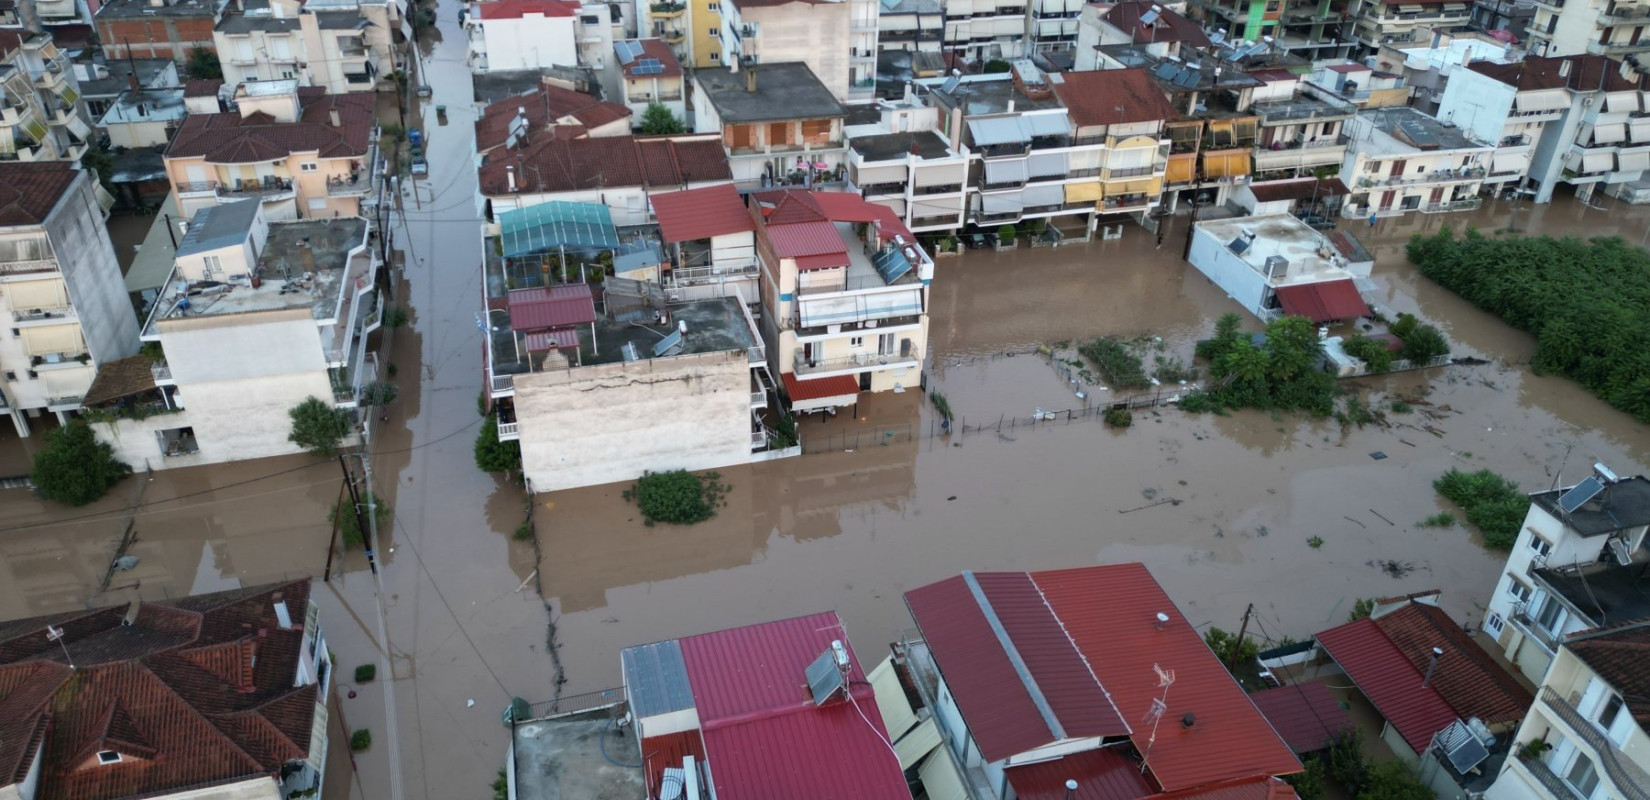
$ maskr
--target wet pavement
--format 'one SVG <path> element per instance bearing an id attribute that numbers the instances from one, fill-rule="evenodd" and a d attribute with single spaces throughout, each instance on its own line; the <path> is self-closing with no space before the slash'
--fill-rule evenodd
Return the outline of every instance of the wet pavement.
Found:
<path id="1" fill-rule="evenodd" d="M 1650 462 L 1650 432 L 1565 380 L 1528 374 L 1532 341 L 1418 276 L 1402 257 L 1406 238 L 1444 225 L 1506 228 L 1510 207 L 1348 226 L 1375 254 L 1379 304 L 1438 323 L 1458 350 L 1493 363 L 1350 382 L 1370 397 L 1407 398 L 1417 410 L 1388 416 L 1388 425 L 1343 431 L 1335 421 L 1246 412 L 1223 416 L 1138 412 L 1133 428 L 1114 432 L 1090 418 L 941 436 L 920 392 L 868 398 L 854 414 L 801 424 L 809 456 L 720 471 L 732 490 L 716 519 L 690 528 L 645 527 L 616 484 L 534 497 L 539 547 L 510 538 L 528 508 L 519 488 L 473 468 L 482 340 L 471 94 L 455 0 L 444 0 L 423 54 L 434 99 L 419 120 L 428 132 L 431 175 L 410 185 L 395 237 L 406 258 L 398 289 L 412 323 L 393 334 L 399 392 L 375 441 L 375 479 L 394 516 L 379 545 L 389 649 L 377 682 L 350 686 L 354 665 L 380 662 L 376 586 L 359 551 L 342 556 L 330 583 L 314 592 L 350 698 L 338 701 L 350 727 L 374 730 L 374 748 L 358 756 L 352 798 L 479 797 L 503 761 L 508 738 L 498 716 L 512 695 L 536 701 L 616 686 L 622 646 L 835 608 L 862 652 L 876 653 L 910 624 L 900 592 L 966 569 L 1035 569 L 1124 560 L 1144 560 L 1192 620 L 1234 629 L 1247 602 L 1259 611 L 1250 631 L 1267 640 L 1304 636 L 1342 620 L 1355 599 L 1443 586 L 1445 606 L 1459 619 L 1477 623 L 1501 562 L 1461 529 L 1419 529 L 1414 523 L 1442 508 L 1429 482 L 1448 467 L 1492 467 L 1534 490 L 1601 460 L 1628 474 Z M 324 571 L 331 505 L 341 489 L 338 463 L 294 457 L 134 477 L 85 510 L 50 507 L 17 490 L 0 492 L 0 614 L 7 618 L 107 602 L 126 586 L 155 598 Z M 1036 344 L 1104 335 L 1163 337 L 1166 352 L 1185 353 L 1233 303 L 1179 257 L 1186 218 L 1175 219 L 1161 250 L 1138 228 L 1119 241 L 999 254 L 977 251 L 939 262 L 932 298 L 931 382 L 972 425 L 1083 405 L 1035 350 Z M 1588 209 L 1568 200 L 1515 212 L 1517 226 L 1538 232 L 1623 234 L 1636 242 L 1650 230 L 1650 208 Z M 400 781 L 392 781 L 384 685 L 393 675 Z M 137 569 L 108 574 L 131 517 Z M 448 125 L 436 121 L 432 104 L 446 104 Z M 551 619 L 558 652 L 546 651 Z"/>

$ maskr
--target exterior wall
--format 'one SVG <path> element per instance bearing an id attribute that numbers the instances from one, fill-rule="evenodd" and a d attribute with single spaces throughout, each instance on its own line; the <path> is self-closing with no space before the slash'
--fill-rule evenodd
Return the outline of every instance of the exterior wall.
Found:
<path id="1" fill-rule="evenodd" d="M 221 202 L 232 202 L 245 199 L 246 195 L 221 196 L 215 187 L 198 188 L 189 186 L 203 180 L 219 187 L 233 187 L 236 180 L 252 180 L 270 176 L 293 180 L 294 191 L 290 197 L 283 195 L 264 199 L 264 216 L 270 220 L 284 220 L 298 217 L 318 219 L 337 216 L 361 216 L 361 196 L 330 196 L 328 188 L 328 178 L 347 178 L 352 172 L 352 165 L 359 165 L 361 172 L 372 168 L 371 160 L 376 159 L 376 149 L 361 158 L 318 158 L 314 152 L 292 154 L 276 161 L 231 165 L 208 164 L 203 157 L 165 159 L 167 173 L 178 199 L 181 214 L 189 218 L 200 209 Z M 304 164 L 316 164 L 316 170 L 304 171 Z M 190 167 L 198 168 L 193 174 Z"/>
<path id="2" fill-rule="evenodd" d="M 1526 29 L 1529 39 L 1530 52 L 1535 55 L 1556 56 L 1593 52 L 1589 47 L 1597 42 L 1602 30 L 1598 23 L 1605 4 L 1578 2 L 1550 8 L 1537 4 L 1534 18 Z M 1623 33 L 1630 33 L 1630 27 L 1623 26 Z"/>
<path id="3" fill-rule="evenodd" d="M 168 120 L 151 120 L 141 122 L 128 122 L 106 125 L 105 129 L 109 137 L 111 146 L 116 147 L 155 147 L 164 146 L 168 141 Z"/>
<path id="4" fill-rule="evenodd" d="M 943 37 L 943 49 L 961 53 L 973 59 L 1012 58 L 1028 55 L 1030 51 L 1028 32 L 1030 17 L 1026 9 L 1029 4 L 1024 0 L 952 0 L 945 4 L 945 27 Z"/>
<path id="5" fill-rule="evenodd" d="M 634 112 L 627 124 L 639 126 L 648 107 L 654 101 L 660 102 L 685 124 L 687 118 L 683 76 L 657 77 L 624 78 L 616 59 L 611 59 L 605 71 L 614 96 L 622 97 L 624 104 Z M 620 125 L 623 134 L 630 132 L 624 120 L 615 124 Z M 592 137 L 603 135 L 599 129 L 591 133 Z"/>
<path id="6" fill-rule="evenodd" d="M 722 45 L 720 34 L 723 23 L 721 9 L 724 5 L 718 0 L 690 0 L 687 4 L 688 35 L 685 37 L 689 47 L 689 58 L 684 64 L 691 62 L 693 66 L 701 68 L 722 66 Z"/>
<path id="7" fill-rule="evenodd" d="M 750 366 L 743 350 L 601 365 L 519 375 L 514 378 L 514 404 L 518 421 L 524 474 L 538 492 L 634 480 L 644 472 L 676 469 L 703 470 L 751 461 Z"/>
<path id="8" fill-rule="evenodd" d="M 1368 134 L 1359 133 L 1356 119 L 1348 125 L 1351 140 L 1341 172 L 1341 179 L 1352 190 L 1352 197 L 1345 207 L 1348 216 L 1366 216 L 1372 212 L 1381 215 L 1397 215 L 1427 208 L 1434 203 L 1435 190 L 1442 189 L 1438 202 L 1446 203 L 1475 197 L 1485 175 L 1437 180 L 1422 180 L 1442 170 L 1485 169 L 1493 148 L 1487 147 L 1464 150 L 1412 151 L 1404 153 L 1370 154 L 1358 148 Z M 1402 160 L 1402 183 L 1390 184 L 1392 166 Z"/>
<path id="9" fill-rule="evenodd" d="M 848 99 L 850 78 L 850 3 L 842 2 L 816 4 L 795 2 L 778 6 L 735 9 L 731 1 L 723 5 L 722 43 L 724 48 L 722 63 L 729 63 L 730 54 L 736 52 L 764 63 L 804 62 L 839 101 Z M 745 26 L 753 27 L 754 35 L 743 35 Z"/>
<path id="10" fill-rule="evenodd" d="M 138 326 L 126 293 L 111 240 L 104 222 L 105 216 L 94 194 L 95 181 L 83 170 L 45 222 L 70 297 L 76 308 L 94 364 L 136 354 Z"/>
<path id="11" fill-rule="evenodd" d="M 96 22 L 98 37 L 108 58 L 125 58 L 129 51 L 133 57 L 148 58 L 169 58 L 180 64 L 185 64 L 191 51 L 196 48 L 214 50 L 214 19 L 210 13 L 197 17 L 160 16 L 138 18 L 98 16 Z"/>
<path id="12" fill-rule="evenodd" d="M 577 17 L 545 17 L 541 14 L 527 14 L 518 19 L 474 20 L 469 23 L 473 31 L 479 30 L 479 48 L 475 47 L 478 37 L 472 32 L 472 66 L 479 71 L 528 69 L 553 66 L 571 67 L 579 64 L 579 50 L 576 39 Z"/>
<path id="13" fill-rule="evenodd" d="M 1264 305 L 1267 282 L 1264 277 L 1227 248 L 1227 243 L 1219 240 L 1206 230 L 1200 228 L 1195 231 L 1188 261 L 1250 313 L 1259 316 Z"/>

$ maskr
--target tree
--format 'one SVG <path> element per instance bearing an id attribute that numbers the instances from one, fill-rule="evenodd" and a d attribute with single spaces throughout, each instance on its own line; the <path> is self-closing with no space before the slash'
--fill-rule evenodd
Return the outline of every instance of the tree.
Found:
<path id="1" fill-rule="evenodd" d="M 680 134 L 686 131 L 685 125 L 663 104 L 656 101 L 649 104 L 643 114 L 640 125 L 640 133 L 649 135 Z"/>
<path id="2" fill-rule="evenodd" d="M 81 159 L 81 165 L 94 173 L 105 190 L 113 193 L 113 187 L 110 180 L 113 172 L 114 164 L 114 158 L 109 152 L 98 146 L 90 145 Z"/>
<path id="3" fill-rule="evenodd" d="M 1302 759 L 1304 771 L 1283 777 L 1292 786 L 1300 800 L 1317 800 L 1324 794 L 1324 780 L 1327 775 L 1327 769 L 1323 761 L 1319 758 L 1309 756 Z"/>
<path id="4" fill-rule="evenodd" d="M 1393 760 L 1370 766 L 1367 770 L 1365 784 L 1356 796 L 1357 800 L 1436 800 L 1436 793 L 1413 775 L 1408 765 L 1401 761 Z"/>
<path id="5" fill-rule="evenodd" d="M 1327 752 L 1327 764 L 1329 777 L 1345 789 L 1349 794 L 1354 793 L 1365 784 L 1368 766 L 1363 757 L 1362 736 L 1357 729 L 1353 728 L 1340 733 L 1332 743 Z"/>
<path id="6" fill-rule="evenodd" d="M 999 59 L 992 59 L 985 62 L 982 68 L 982 73 L 986 74 L 1005 73 L 1010 72 L 1012 68 L 1009 62 Z"/>
<path id="7" fill-rule="evenodd" d="M 1447 339 L 1434 325 L 1422 324 L 1413 328 L 1409 335 L 1403 338 L 1402 357 L 1414 363 L 1419 364 L 1449 353 L 1449 345 Z"/>
<path id="8" fill-rule="evenodd" d="M 488 414 L 483 422 L 474 447 L 474 455 L 477 467 L 486 472 L 512 472 L 520 469 L 521 459 L 519 443 L 515 441 L 499 441 L 497 414 Z"/>
<path id="9" fill-rule="evenodd" d="M 1349 613 L 1348 622 L 1351 622 L 1370 617 L 1373 613 L 1375 602 L 1374 598 L 1361 598 L 1356 600 L 1352 609 Z"/>
<path id="10" fill-rule="evenodd" d="M 214 51 L 197 47 L 190 52 L 186 68 L 189 77 L 195 79 L 223 79 L 223 74 L 220 59 Z"/>
<path id="11" fill-rule="evenodd" d="M 678 469 L 659 473 L 645 472 L 632 488 L 624 492 L 625 499 L 636 502 L 644 517 L 646 525 L 651 526 L 657 522 L 689 525 L 709 519 L 715 515 L 717 508 L 725 504 L 725 495 L 729 487 L 719 482 L 719 474 L 713 471 L 698 475 Z"/>
<path id="12" fill-rule="evenodd" d="M 316 456 L 329 457 L 336 455 L 341 440 L 352 433 L 352 422 L 347 411 L 335 407 L 319 398 L 311 396 L 288 411 L 293 424 L 288 440 Z"/>
<path id="13" fill-rule="evenodd" d="M 73 419 L 65 426 L 47 433 L 45 447 L 36 455 L 30 477 L 37 494 L 44 499 L 75 506 L 83 506 L 100 498 L 115 484 L 131 472 L 130 466 L 117 460 L 110 445 L 100 441 L 85 420 Z"/>

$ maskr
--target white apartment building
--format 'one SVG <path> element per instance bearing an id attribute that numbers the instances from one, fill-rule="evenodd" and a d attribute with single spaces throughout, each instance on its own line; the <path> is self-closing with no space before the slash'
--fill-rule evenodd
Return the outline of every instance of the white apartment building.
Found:
<path id="1" fill-rule="evenodd" d="M 67 412 L 78 410 L 99 365 L 137 352 L 137 325 L 120 276 L 120 268 L 105 225 L 107 210 L 94 175 L 65 161 L 34 163 L 0 162 L 0 308 L 8 317 L 0 336 L 0 411 L 9 415 L 20 436 L 30 435 L 29 420 L 51 410 L 62 422 Z"/>
<path id="2" fill-rule="evenodd" d="M 1536 0 L 1535 15 L 1525 28 L 1532 54 L 1556 57 L 1584 54 L 1600 55 L 1619 60 L 1629 55 L 1641 55 L 1650 51 L 1650 37 L 1645 36 L 1646 27 L 1650 25 L 1650 5 L 1636 0 Z"/>
<path id="3" fill-rule="evenodd" d="M 472 70 L 479 72 L 584 66 L 601 70 L 613 56 L 613 24 L 610 6 L 600 3 L 580 3 L 573 0 L 493 0 L 470 4 L 465 20 L 469 38 L 468 57 Z"/>
<path id="4" fill-rule="evenodd" d="M 1346 217 L 1397 216 L 1413 211 L 1429 213 L 1477 208 L 1482 200 L 1476 195 L 1487 174 L 1495 145 L 1480 141 L 1461 127 L 1435 119 L 1407 106 L 1364 110 L 1346 124 L 1349 141 L 1340 176 L 1353 194 L 1343 208 Z"/>
<path id="5" fill-rule="evenodd" d="M 1301 77 L 1284 69 L 1250 73 L 1264 84 L 1254 89 L 1249 111 L 1258 117 L 1259 124 L 1254 153 L 1254 175 L 1261 180 L 1310 176 L 1318 169 L 1342 164 L 1346 154 L 1348 138 L 1345 134 L 1345 125 L 1355 116 L 1357 109 L 1349 103 L 1325 94 L 1315 94 L 1305 89 Z"/>
<path id="6" fill-rule="evenodd" d="M 291 409 L 312 396 L 340 408 L 357 408 L 364 389 L 378 377 L 377 355 L 366 352 L 367 334 L 379 327 L 380 311 L 376 282 L 379 263 L 364 219 L 347 217 L 303 222 L 266 222 L 259 202 L 244 200 L 198 211 L 177 251 L 174 268 L 142 331 L 143 342 L 159 345 L 101 374 L 88 401 L 99 437 L 114 448 L 117 458 L 138 468 L 162 469 L 291 454 L 301 449 L 290 441 Z"/>
<path id="7" fill-rule="evenodd" d="M 1370 55 L 1383 45 L 1430 41 L 1434 29 L 1447 31 L 1467 28 L 1470 20 L 1471 3 L 1464 0 L 1350 0 L 1346 15 L 1350 37 Z"/>
<path id="8" fill-rule="evenodd" d="M 879 3 L 877 26 L 877 45 L 880 50 L 887 51 L 939 52 L 945 28 L 944 5 L 940 0 L 894 0 L 886 3 Z"/>
<path id="9" fill-rule="evenodd" d="M 325 87 L 329 93 L 371 91 L 398 69 L 397 45 L 411 37 L 411 29 L 397 0 L 236 0 L 225 7 L 214 28 L 213 39 L 228 86 L 250 81 L 296 79 L 301 85 Z"/>
<path id="10" fill-rule="evenodd" d="M 1041 0 L 946 0 L 942 41 L 943 51 L 957 53 L 970 60 L 1008 59 L 1029 56 L 1034 50 L 1028 45 L 1027 28 L 1028 22 L 1027 3 Z"/>
<path id="11" fill-rule="evenodd" d="M 1596 191 L 1637 199 L 1638 187 L 1650 165 L 1650 119 L 1643 115 L 1644 94 L 1639 73 L 1597 54 L 1561 58 L 1530 57 L 1516 64 L 1475 63 L 1453 76 L 1438 110 L 1438 118 L 1457 124 L 1483 140 L 1499 142 L 1486 182 L 1510 182 L 1533 189 L 1535 202 L 1548 203 L 1559 185 L 1570 184 L 1578 198 L 1588 201 Z"/>
<path id="12" fill-rule="evenodd" d="M 874 93 L 876 4 L 855 0 L 814 3 L 806 0 L 725 0 L 721 5 L 722 64 L 742 66 L 802 62 L 839 102 L 850 99 L 850 89 L 858 90 L 855 95 L 868 98 Z"/>
<path id="13" fill-rule="evenodd" d="M 961 229 L 968 212 L 970 152 L 938 131 L 939 109 L 909 95 L 898 101 L 879 100 L 879 123 L 849 126 L 848 182 L 864 199 L 889 207 L 914 232 Z"/>
<path id="14" fill-rule="evenodd" d="M 1486 800 L 1650 800 L 1650 679 L 1644 667 L 1650 660 L 1650 620 L 1616 622 L 1566 638 L 1539 684 L 1538 699 L 1514 736 L 1513 752 L 1519 756 L 1506 759 L 1497 778 L 1483 795 Z"/>
<path id="15" fill-rule="evenodd" d="M 1650 558 L 1644 539 L 1650 522 L 1650 479 L 1640 476 L 1622 479 L 1602 465 L 1594 465 L 1592 474 L 1574 486 L 1531 494 L 1532 503 L 1493 596 L 1489 599 L 1483 627 L 1507 656 L 1532 682 L 1541 682 L 1565 637 L 1584 630 L 1650 616 L 1650 602 L 1639 586 L 1639 578 Z"/>
<path id="16" fill-rule="evenodd" d="M 58 51 L 49 35 L 24 31 L 0 31 L 0 159 L 15 159 L 23 161 L 60 160 L 78 161 L 85 153 L 93 136 L 85 116 L 74 68 L 66 57 Z"/>

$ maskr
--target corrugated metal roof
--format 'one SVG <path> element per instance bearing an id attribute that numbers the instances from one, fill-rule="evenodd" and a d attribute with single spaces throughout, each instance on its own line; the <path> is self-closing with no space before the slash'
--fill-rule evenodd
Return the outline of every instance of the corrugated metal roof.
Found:
<path id="1" fill-rule="evenodd" d="M 512 328 L 518 332 L 570 327 L 594 322 L 596 318 L 592 293 L 588 284 L 580 283 L 511 290 L 507 296 Z"/>
<path id="2" fill-rule="evenodd" d="M 1286 314 L 1309 317 L 1315 323 L 1366 316 L 1372 313 L 1351 279 L 1342 279 L 1279 287 L 1275 290 L 1279 301 Z"/>
<path id="3" fill-rule="evenodd" d="M 970 119 L 967 124 L 971 135 L 972 143 L 976 145 L 991 145 L 1024 142 L 1030 142 L 1031 132 L 1022 124 L 1019 115 Z"/>
<path id="4" fill-rule="evenodd" d="M 1295 753 L 1311 753 L 1327 747 L 1333 739 L 1352 725 L 1349 716 L 1323 683 L 1315 681 L 1265 690 L 1251 694 L 1250 698 Z"/>
<path id="5" fill-rule="evenodd" d="M 839 617 L 833 611 L 683 638 L 679 642 L 701 721 L 707 728 L 717 721 L 811 701 L 805 678 L 805 668 L 831 646 L 832 640 L 843 640 L 853 658 L 853 649 L 846 639 Z M 860 683 L 866 679 L 856 660 L 849 680 Z"/>
<path id="6" fill-rule="evenodd" d="M 846 398 L 851 401 L 859 392 L 858 379 L 853 375 L 841 375 L 810 379 L 799 379 L 792 373 L 787 373 L 781 375 L 786 392 L 793 404 L 828 398 Z"/>
<path id="7" fill-rule="evenodd" d="M 1346 672 L 1353 682 L 1416 753 L 1424 753 L 1429 748 L 1432 736 L 1456 720 L 1459 716 L 1434 688 L 1422 685 L 1424 677 L 1385 635 L 1372 619 L 1361 619 L 1316 634 L 1316 640 Z"/>
<path id="8" fill-rule="evenodd" d="M 730 183 L 702 188 L 654 195 L 650 197 L 660 228 L 663 240 L 670 243 L 705 239 L 720 235 L 754 231 L 754 223 L 737 190 Z"/>
<path id="9" fill-rule="evenodd" d="M 1139 770 L 1138 762 L 1109 747 L 1025 766 L 1009 768 L 1005 773 L 1019 800 L 1135 800 L 1155 793 L 1156 787 Z M 1066 780 L 1077 780 L 1079 788 L 1075 793 L 1067 795 Z"/>
<path id="10" fill-rule="evenodd" d="M 1412 602 L 1377 618 L 1375 623 L 1416 669 L 1425 670 L 1433 647 L 1441 647 L 1446 651 L 1435 671 L 1432 685 L 1461 718 L 1477 717 L 1489 725 L 1515 722 L 1522 719 L 1534 702 L 1534 695 L 1503 668 L 1439 606 Z"/>
<path id="11" fill-rule="evenodd" d="M 821 221 L 765 226 L 766 232 L 778 255 L 783 258 L 793 258 L 831 254 L 847 254 L 846 246 L 833 223 Z"/>
<path id="12" fill-rule="evenodd" d="M 1260 775 L 1281 775 L 1299 771 L 1301 765 L 1144 566 L 1133 563 L 1031 573 L 1033 580 L 1110 695 L 1125 720 L 1146 720 L 1154 699 L 1162 696 L 1153 665 L 1174 671 L 1176 678 L 1147 758 L 1149 770 L 1166 792 L 1223 780 Z M 1134 723 L 1135 745 L 1144 753 L 1151 732 L 1149 724 Z M 1156 613 L 1171 617 L 1162 630 L 1157 630 Z M 1181 723 L 1186 714 L 1196 715 L 1189 728 Z"/>
<path id="13" fill-rule="evenodd" d="M 538 352 L 553 349 L 575 349 L 579 347 L 580 343 L 577 332 L 572 329 L 558 329 L 560 330 L 541 331 L 530 333 L 523 337 L 525 349 L 530 352 Z"/>
<path id="14" fill-rule="evenodd" d="M 640 719 L 693 707 L 693 697 L 679 643 L 675 640 L 662 642 L 625 648 L 621 653 L 621 663 L 624 676 L 624 683 L 632 712 Z"/>
<path id="15" fill-rule="evenodd" d="M 1268 776 L 1254 776 L 1195 787 L 1187 790 L 1157 795 L 1151 800 L 1297 800 L 1298 797 L 1291 786 L 1279 778 Z"/>

